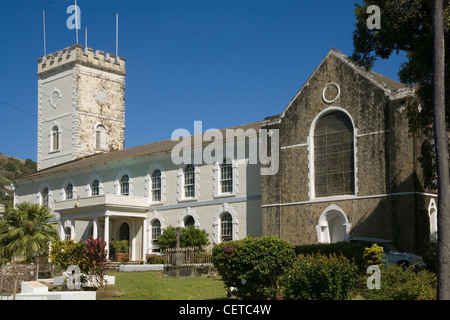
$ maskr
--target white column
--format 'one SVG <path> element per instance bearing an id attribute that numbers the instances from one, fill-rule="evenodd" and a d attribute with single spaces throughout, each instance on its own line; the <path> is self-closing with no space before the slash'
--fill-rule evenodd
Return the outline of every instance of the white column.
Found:
<path id="1" fill-rule="evenodd" d="M 131 235 L 132 239 L 131 254 L 131 261 L 135 261 L 136 259 L 136 235 L 135 220 L 136 219 L 132 218 L 131 225 Z"/>
<path id="2" fill-rule="evenodd" d="M 65 239 L 64 222 L 62 219 L 60 222 L 60 239 L 63 240 Z"/>
<path id="3" fill-rule="evenodd" d="M 143 220 L 143 233 L 142 256 L 142 260 L 145 260 L 148 248 L 148 220 L 147 218 Z"/>
<path id="4" fill-rule="evenodd" d="M 108 255 L 109 253 L 109 226 L 110 220 L 108 215 L 105 215 L 105 219 L 104 236 L 104 241 L 106 242 L 106 246 L 105 248 L 107 252 Z"/>
<path id="5" fill-rule="evenodd" d="M 96 239 L 98 238 L 98 217 L 94 217 L 93 222 L 93 238 Z"/>
<path id="6" fill-rule="evenodd" d="M 71 235 L 71 239 L 74 240 L 75 240 L 75 220 L 72 218 L 71 217 L 70 223 Z"/>

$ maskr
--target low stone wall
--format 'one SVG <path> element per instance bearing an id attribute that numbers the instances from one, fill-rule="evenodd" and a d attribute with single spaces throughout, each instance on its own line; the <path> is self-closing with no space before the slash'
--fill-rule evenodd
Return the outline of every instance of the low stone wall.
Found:
<path id="1" fill-rule="evenodd" d="M 217 274 L 216 270 L 215 270 L 214 266 L 210 265 L 201 265 L 197 266 L 193 265 L 186 266 L 165 266 L 163 273 L 165 276 L 173 278 L 193 277 L 206 276 L 216 276 Z"/>

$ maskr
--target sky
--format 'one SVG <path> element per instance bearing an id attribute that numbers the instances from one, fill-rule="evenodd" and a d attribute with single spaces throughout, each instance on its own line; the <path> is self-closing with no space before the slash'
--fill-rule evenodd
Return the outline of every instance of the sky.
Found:
<path id="1" fill-rule="evenodd" d="M 126 120 L 125 147 L 128 148 L 171 138 L 172 132 L 180 128 L 194 132 L 194 121 L 202 121 L 203 131 L 214 128 L 219 129 L 259 121 L 267 117 L 281 113 L 330 50 L 333 47 L 350 56 L 353 52 L 352 34 L 355 28 L 354 3 L 359 0 L 325 0 L 319 1 L 279 0 L 77 0 L 81 13 L 81 28 L 78 42 L 84 46 L 85 28 L 88 28 L 88 47 L 115 54 L 116 47 L 116 14 L 119 14 L 119 56 L 126 58 Z M 44 55 L 43 11 L 45 10 L 46 42 L 45 51 L 49 54 L 76 44 L 76 32 L 67 28 L 67 20 L 71 17 L 67 9 L 75 0 L 35 0 L 9 1 L 1 0 L 0 6 L 0 153 L 18 158 L 37 160 L 37 59 Z M 406 59 L 401 55 L 375 63 L 374 71 L 396 80 L 400 65 Z"/>

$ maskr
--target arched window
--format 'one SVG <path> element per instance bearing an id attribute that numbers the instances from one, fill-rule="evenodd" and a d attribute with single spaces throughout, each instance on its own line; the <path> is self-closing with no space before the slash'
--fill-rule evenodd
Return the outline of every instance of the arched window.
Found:
<path id="1" fill-rule="evenodd" d="M 152 233 L 151 232 L 152 239 L 151 237 L 153 246 L 154 247 L 158 246 L 157 237 L 161 235 L 161 224 L 159 220 L 158 219 L 154 219 L 151 223 L 151 227 Z"/>
<path id="2" fill-rule="evenodd" d="M 158 169 L 154 171 L 152 175 L 152 201 L 155 202 L 160 202 L 161 200 L 161 171 Z"/>
<path id="3" fill-rule="evenodd" d="M 193 165 L 188 165 L 185 167 L 184 174 L 184 190 L 185 198 L 195 198 L 195 169 Z"/>
<path id="4" fill-rule="evenodd" d="M 70 227 L 66 227 L 65 229 L 64 227 L 64 237 L 67 242 L 69 240 L 72 239 L 72 231 Z"/>
<path id="5" fill-rule="evenodd" d="M 129 176 L 127 175 L 123 175 L 120 181 L 120 194 L 128 196 L 129 194 Z"/>
<path id="6" fill-rule="evenodd" d="M 103 150 L 107 149 L 107 132 L 106 128 L 102 125 L 98 125 L 96 128 L 95 133 L 95 139 L 96 149 L 100 149 Z"/>
<path id="7" fill-rule="evenodd" d="M 42 191 L 42 205 L 44 205 L 48 207 L 49 207 L 49 190 L 50 189 L 46 188 Z"/>
<path id="8" fill-rule="evenodd" d="M 221 192 L 224 193 L 232 193 L 233 191 L 233 168 L 232 163 L 228 163 L 226 159 L 224 159 L 222 164 L 220 164 L 220 176 Z"/>
<path id="9" fill-rule="evenodd" d="M 318 120 L 314 133 L 314 165 L 315 173 L 314 180 L 316 197 L 326 197 L 340 195 L 351 195 L 355 194 L 354 144 L 354 131 L 352 123 L 349 117 L 342 112 L 336 111 L 327 114 Z"/>
<path id="10" fill-rule="evenodd" d="M 97 179 L 93 181 L 91 185 L 91 196 L 98 196 L 100 194 L 100 190 L 99 188 L 100 184 L 99 183 L 99 179 L 98 181 Z"/>
<path id="11" fill-rule="evenodd" d="M 68 184 L 65 189 L 66 200 L 72 200 L 73 198 L 73 186 L 72 184 Z"/>
<path id="12" fill-rule="evenodd" d="M 225 242 L 230 241 L 232 240 L 233 232 L 233 220 L 231 214 L 227 212 L 226 212 L 222 215 L 221 219 L 220 232 L 221 238 L 221 242 Z"/>
<path id="13" fill-rule="evenodd" d="M 57 125 L 52 128 L 51 139 L 51 151 L 59 151 L 60 149 L 60 131 Z"/>
<path id="14" fill-rule="evenodd" d="M 190 215 L 189 215 L 185 217 L 184 222 L 185 228 L 189 228 L 190 227 L 194 228 L 195 226 L 195 219 Z"/>

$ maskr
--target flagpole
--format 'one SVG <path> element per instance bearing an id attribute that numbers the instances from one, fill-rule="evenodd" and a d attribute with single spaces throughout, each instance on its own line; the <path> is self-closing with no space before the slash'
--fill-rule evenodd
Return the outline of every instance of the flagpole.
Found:
<path id="1" fill-rule="evenodd" d="M 75 21 L 76 37 L 76 44 L 78 44 L 78 11 L 77 0 L 75 0 Z"/>
<path id="2" fill-rule="evenodd" d="M 44 48 L 44 56 L 46 56 L 46 35 L 45 20 L 45 10 L 43 10 L 43 32 Z"/>
<path id="3" fill-rule="evenodd" d="M 116 61 L 118 61 L 118 36 L 119 38 L 118 33 L 119 16 L 120 15 L 116 14 Z"/>

